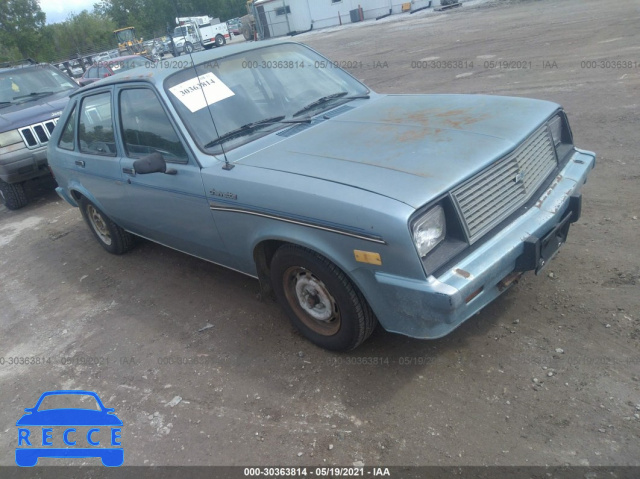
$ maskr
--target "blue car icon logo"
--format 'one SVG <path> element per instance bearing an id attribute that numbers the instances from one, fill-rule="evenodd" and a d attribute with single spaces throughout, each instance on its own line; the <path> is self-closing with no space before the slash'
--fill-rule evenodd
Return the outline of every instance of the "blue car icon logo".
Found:
<path id="1" fill-rule="evenodd" d="M 97 394 L 91 391 L 75 390 L 57 390 L 43 393 L 34 407 L 25 409 L 26 414 L 17 421 L 18 431 L 18 445 L 16 449 L 16 465 L 24 467 L 35 466 L 41 457 L 58 458 L 87 458 L 100 457 L 104 466 L 113 467 L 121 466 L 125 460 L 121 443 L 121 428 L 123 423 L 114 413 L 114 408 L 106 408 Z M 58 404 L 65 403 L 79 404 L 79 407 L 46 408 L 52 403 Z"/>

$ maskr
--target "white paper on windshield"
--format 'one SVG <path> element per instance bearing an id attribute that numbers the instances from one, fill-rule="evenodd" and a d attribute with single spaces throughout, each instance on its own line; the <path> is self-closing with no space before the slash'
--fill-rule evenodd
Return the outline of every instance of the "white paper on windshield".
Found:
<path id="1" fill-rule="evenodd" d="M 235 95 L 233 91 L 229 88 L 212 72 L 208 72 L 204 74 L 181 83 L 169 89 L 171 93 L 177 97 L 192 113 L 208 106 Z"/>

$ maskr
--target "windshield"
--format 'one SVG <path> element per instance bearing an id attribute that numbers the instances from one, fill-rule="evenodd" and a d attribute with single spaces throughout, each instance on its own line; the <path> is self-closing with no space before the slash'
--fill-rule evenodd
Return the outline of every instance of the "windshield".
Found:
<path id="1" fill-rule="evenodd" d="M 264 128 L 247 128 L 246 134 L 234 135 L 224 141 L 224 150 L 229 150 L 276 129 L 287 126 L 286 121 L 302 120 L 369 93 L 367 88 L 331 62 L 303 45 L 295 44 L 282 44 L 260 48 L 195 66 L 199 79 L 192 68 L 184 69 L 166 78 L 164 86 L 168 95 L 201 150 L 214 154 L 220 152 L 220 146 L 215 140 L 239 129 L 269 119 L 278 119 L 263 124 Z M 212 116 L 217 130 L 217 135 L 212 123 Z"/>
<path id="2" fill-rule="evenodd" d="M 115 33 L 118 41 L 120 43 L 130 42 L 135 40 L 135 31 L 132 29 L 127 29 L 125 30 L 118 31 Z"/>
<path id="3" fill-rule="evenodd" d="M 184 26 L 179 26 L 174 29 L 173 37 L 181 37 L 186 36 L 186 27 Z"/>
<path id="4" fill-rule="evenodd" d="M 0 73 L 0 103 L 18 103 L 35 99 L 61 92 L 77 88 L 77 85 L 63 74 L 55 69 L 45 65 L 39 65 L 37 66 L 16 69 L 8 72 Z"/>

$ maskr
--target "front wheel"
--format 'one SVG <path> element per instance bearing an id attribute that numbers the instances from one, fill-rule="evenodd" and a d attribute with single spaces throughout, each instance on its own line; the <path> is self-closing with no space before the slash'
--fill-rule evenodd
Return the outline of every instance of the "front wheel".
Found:
<path id="1" fill-rule="evenodd" d="M 113 254 L 121 255 L 130 250 L 133 246 L 133 236 L 117 225 L 96 206 L 91 202 L 83 197 L 79 203 L 82 214 L 98 242 L 102 245 L 105 250 Z"/>
<path id="2" fill-rule="evenodd" d="M 225 36 L 219 35 L 216 36 L 215 41 L 217 47 L 220 47 L 226 44 L 226 41 L 224 37 Z"/>
<path id="3" fill-rule="evenodd" d="M 188 54 L 189 54 L 193 53 L 194 49 L 193 43 L 187 42 L 184 44 L 184 52 Z"/>
<path id="4" fill-rule="evenodd" d="M 0 196 L 9 210 L 16 210 L 28 205 L 28 200 L 23 183 L 16 183 L 10 184 L 0 179 Z"/>
<path id="5" fill-rule="evenodd" d="M 376 318 L 362 295 L 343 272 L 335 265 L 325 258 L 310 250 L 296 245 L 284 245 L 276 251 L 271 264 L 271 279 L 275 294 L 293 324 L 302 334 L 316 345 L 330 350 L 347 351 L 355 348 L 367 339 L 375 328 Z"/>

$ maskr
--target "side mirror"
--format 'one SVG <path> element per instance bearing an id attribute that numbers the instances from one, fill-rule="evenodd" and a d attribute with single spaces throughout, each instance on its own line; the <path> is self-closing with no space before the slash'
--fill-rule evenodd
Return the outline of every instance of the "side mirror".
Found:
<path id="1" fill-rule="evenodd" d="M 158 151 L 137 160 L 133 163 L 133 167 L 136 174 L 164 173 L 170 175 L 176 175 L 178 170 L 172 169 L 168 169 L 164 157 Z"/>
<path id="2" fill-rule="evenodd" d="M 163 156 L 160 153 L 156 152 L 149 155 L 139 159 L 134 162 L 133 165 L 136 174 L 166 173 L 166 163 Z"/>

